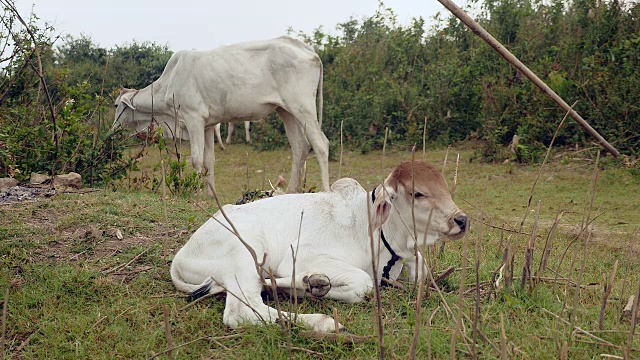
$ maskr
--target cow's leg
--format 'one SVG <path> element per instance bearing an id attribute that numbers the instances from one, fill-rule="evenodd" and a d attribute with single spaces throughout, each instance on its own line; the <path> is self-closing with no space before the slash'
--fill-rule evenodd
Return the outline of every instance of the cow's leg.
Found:
<path id="1" fill-rule="evenodd" d="M 253 261 L 247 251 L 243 253 L 237 253 L 238 258 L 233 260 L 233 265 L 226 267 L 224 284 L 227 292 L 226 304 L 223 316 L 223 322 L 230 327 L 234 328 L 244 324 L 275 323 L 279 317 L 277 310 L 263 303 L 260 293 L 264 287 L 253 265 Z M 316 331 L 325 332 L 335 331 L 337 325 L 340 330 L 343 326 L 336 323 L 332 317 L 322 314 L 298 314 L 297 318 L 303 323 Z M 281 312 L 282 316 L 293 318 L 294 314 L 287 312 Z"/>
<path id="2" fill-rule="evenodd" d="M 283 121 L 288 139 L 291 147 L 292 155 L 292 167 L 290 180 L 287 189 L 287 193 L 298 192 L 300 189 L 300 179 L 302 174 L 304 162 L 310 150 L 310 145 L 304 134 L 304 129 L 299 125 L 294 116 L 282 108 L 278 108 L 276 111 Z"/>
<path id="3" fill-rule="evenodd" d="M 205 143 L 204 150 L 204 165 L 206 173 L 206 177 L 207 181 L 210 186 L 207 186 L 207 194 L 211 197 L 213 194 L 212 188 L 215 189 L 215 178 L 214 174 L 215 160 L 215 146 L 214 141 L 215 131 L 215 127 L 209 127 L 205 129 L 204 136 Z"/>
<path id="4" fill-rule="evenodd" d="M 223 315 L 223 322 L 230 327 L 235 328 L 244 324 L 276 323 L 279 317 L 277 310 L 263 303 L 260 293 L 262 286 L 256 277 L 250 285 L 238 278 L 238 282 L 234 285 L 228 286 L 227 291 L 226 305 Z M 297 317 L 302 323 L 316 331 L 323 332 L 333 332 L 336 328 L 336 324 L 333 318 L 327 315 L 321 314 L 298 314 Z M 282 316 L 290 319 L 294 317 L 292 313 L 281 311 Z M 342 329 L 344 325 L 338 324 L 338 328 Z"/>
<path id="5" fill-rule="evenodd" d="M 330 191 L 329 178 L 329 166 L 328 162 L 329 150 L 329 142 L 324 133 L 322 132 L 318 123 L 317 122 L 315 127 L 309 127 L 306 132 L 308 141 L 311 143 L 318 162 L 321 174 L 322 187 L 323 191 Z"/>
<path id="6" fill-rule="evenodd" d="M 244 122 L 245 128 L 245 137 L 246 143 L 251 143 L 250 132 L 250 121 L 246 121 Z"/>
<path id="7" fill-rule="evenodd" d="M 232 135 L 234 131 L 235 127 L 235 125 L 233 122 L 229 122 L 228 125 L 228 132 L 226 140 L 226 144 L 230 144 L 231 142 Z"/>
<path id="8" fill-rule="evenodd" d="M 225 150 L 225 148 L 222 142 L 221 135 L 221 124 L 219 123 L 215 125 L 215 135 L 218 142 L 218 144 L 221 150 Z"/>
<path id="9" fill-rule="evenodd" d="M 299 297 L 303 296 L 324 297 L 350 303 L 355 303 L 364 300 L 365 295 L 373 289 L 373 280 L 365 271 L 343 262 L 336 260 L 323 258 L 319 259 L 298 258 L 296 267 L 302 270 L 300 274 L 296 274 L 295 283 L 296 292 Z M 276 286 L 283 289 L 293 290 L 293 277 L 275 278 Z M 286 273 L 282 270 L 289 270 L 290 266 L 279 267 L 278 273 Z"/>
<path id="10" fill-rule="evenodd" d="M 322 190 L 325 191 L 330 191 L 329 178 L 329 166 L 328 162 L 329 150 L 329 142 L 325 135 L 322 131 L 315 112 L 315 104 L 313 104 L 306 106 L 301 106 L 302 110 L 297 111 L 293 114 L 302 128 L 303 128 L 307 139 L 313 149 L 319 164 L 321 174 Z"/>
<path id="11" fill-rule="evenodd" d="M 189 126 L 187 123 L 187 130 L 189 134 L 189 139 L 191 147 L 191 160 L 195 171 L 200 174 L 205 170 L 204 166 L 205 144 L 205 132 L 204 128 L 194 125 Z"/>

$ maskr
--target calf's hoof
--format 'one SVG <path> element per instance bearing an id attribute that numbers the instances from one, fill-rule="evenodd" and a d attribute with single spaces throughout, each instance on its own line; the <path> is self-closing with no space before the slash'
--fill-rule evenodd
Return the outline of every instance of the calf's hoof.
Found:
<path id="1" fill-rule="evenodd" d="M 317 297 L 323 297 L 328 293 L 331 288 L 331 284 L 329 279 L 326 275 L 322 274 L 312 274 L 314 275 L 304 276 L 303 281 L 306 286 L 306 293 L 312 296 Z"/>

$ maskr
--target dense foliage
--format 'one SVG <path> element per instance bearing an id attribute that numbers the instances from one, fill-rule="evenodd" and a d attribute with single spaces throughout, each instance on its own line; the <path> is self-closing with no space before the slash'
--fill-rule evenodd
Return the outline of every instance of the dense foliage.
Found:
<path id="1" fill-rule="evenodd" d="M 434 23 L 427 29 L 423 18 L 415 18 L 407 25 L 399 24 L 395 14 L 381 3 L 375 15 L 361 19 L 352 18 L 337 25 L 337 36 L 318 29 L 312 34 L 297 34 L 316 48 L 324 63 L 324 130 L 334 150 L 338 147 L 342 123 L 346 146 L 366 152 L 381 147 L 386 127 L 390 130 L 389 141 L 398 145 L 421 144 L 426 121 L 426 139 L 430 144 L 444 145 L 463 140 L 472 140 L 481 144 L 477 155 L 485 161 L 498 161 L 508 156 L 505 147 L 516 134 L 519 138 L 517 161 L 538 161 L 564 114 L 552 101 L 455 18 L 436 15 Z M 3 68 L 0 75 L 0 176 L 26 177 L 32 171 L 48 172 L 75 171 L 81 173 L 85 180 L 101 182 L 121 173 L 129 161 L 122 158 L 123 142 L 107 132 L 113 115 L 107 111 L 120 87 L 142 88 L 158 78 L 171 54 L 167 47 L 151 43 L 131 43 L 105 50 L 86 36 L 55 38 L 52 27 L 38 28 L 35 16 L 22 26 L 10 2 L 3 1 L 3 29 L 0 33 L 0 45 L 8 44 L 13 53 L 0 59 Z M 575 109 L 599 132 L 625 154 L 638 157 L 640 149 L 640 4 L 632 2 L 587 0 L 550 1 L 485 0 L 469 9 L 480 24 L 498 39 L 570 104 L 577 102 Z M 262 150 L 286 145 L 282 123 L 274 115 L 254 127 L 254 144 Z M 592 139 L 570 119 L 560 132 L 557 141 L 559 145 L 587 144 Z"/>
<path id="2" fill-rule="evenodd" d="M 339 25 L 340 36 L 329 35 L 319 29 L 312 35 L 302 35 L 320 52 L 325 68 L 324 90 L 325 102 L 324 129 L 330 139 L 339 139 L 340 123 L 344 122 L 345 137 L 365 150 L 373 146 L 380 147 L 385 126 L 391 130 L 391 141 L 421 144 L 425 119 L 428 141 L 445 144 L 465 139 L 483 139 L 485 160 L 498 160 L 504 148 L 516 134 L 520 139 L 520 147 L 529 154 L 520 160 L 536 161 L 541 150 L 548 145 L 565 112 L 454 17 L 439 21 L 426 33 L 424 19 L 416 18 L 407 26 L 398 25 L 394 12 L 381 5 L 376 14 L 360 21 L 353 18 Z M 555 1 L 486 0 L 474 11 L 476 20 L 569 103 L 578 102 L 575 108 L 598 131 L 623 152 L 637 156 L 640 151 L 640 4 L 615 1 L 578 0 L 570 2 Z M 561 145 L 581 144 L 593 140 L 577 124 L 569 119 L 556 140 Z"/>
<path id="3" fill-rule="evenodd" d="M 148 43 L 134 43 L 108 50 L 99 47 L 86 36 L 75 38 L 69 35 L 62 40 L 62 45 L 54 47 L 55 38 L 53 27 L 38 28 L 36 15 L 25 21 L 10 2 L 3 2 L 3 30 L 0 34 L 0 44 L 6 50 L 1 60 L 3 68 L 0 74 L 0 176 L 12 176 L 20 180 L 27 179 L 32 172 L 55 174 L 73 171 L 79 173 L 87 184 L 101 183 L 123 175 L 134 161 L 123 156 L 125 140 L 122 132 L 110 133 L 109 129 L 113 121 L 112 115 L 107 109 L 112 107 L 114 96 L 121 86 L 142 87 L 160 75 L 171 54 L 167 47 Z"/>

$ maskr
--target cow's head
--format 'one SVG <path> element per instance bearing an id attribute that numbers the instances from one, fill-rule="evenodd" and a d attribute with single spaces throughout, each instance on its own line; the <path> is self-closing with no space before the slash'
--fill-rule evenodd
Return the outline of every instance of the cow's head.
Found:
<path id="1" fill-rule="evenodd" d="M 462 237 L 468 229 L 468 218 L 457 206 L 453 201 L 450 193 L 443 177 L 432 165 L 419 161 L 402 163 L 385 179 L 383 184 L 376 189 L 376 199 L 374 205 L 374 225 L 379 226 L 390 219 L 404 222 L 413 234 L 412 200 L 413 201 L 416 229 L 418 236 L 418 243 L 422 243 L 424 234 L 428 224 L 427 244 L 436 243 L 442 236 L 457 239 Z M 414 173 L 415 186 L 411 180 Z"/>
<path id="2" fill-rule="evenodd" d="M 111 131 L 114 131 L 118 128 L 124 124 L 125 125 L 133 126 L 138 127 L 134 120 L 134 111 L 136 109 L 133 103 L 133 99 L 139 90 L 122 88 L 120 93 L 115 102 L 115 119 Z"/>

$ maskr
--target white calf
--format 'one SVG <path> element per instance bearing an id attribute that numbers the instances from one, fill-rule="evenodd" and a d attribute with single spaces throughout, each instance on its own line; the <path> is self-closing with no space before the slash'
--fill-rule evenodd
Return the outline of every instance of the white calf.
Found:
<path id="1" fill-rule="evenodd" d="M 406 259 L 409 280 L 422 273 L 423 267 L 416 267 L 411 209 L 414 197 L 415 228 L 420 245 L 428 227 L 427 244 L 432 244 L 443 236 L 459 238 L 467 231 L 467 217 L 453 202 L 443 178 L 432 166 L 422 162 L 407 162 L 399 165 L 372 194 L 364 190 L 355 180 L 346 178 L 335 181 L 330 192 L 282 195 L 239 206 L 225 205 L 223 209 L 245 241 L 255 250 L 258 260 L 265 258 L 264 272 L 258 276 L 251 254 L 230 231 L 230 227 L 220 212 L 198 229 L 174 258 L 171 268 L 172 279 L 178 290 L 189 293 L 193 299 L 206 294 L 228 291 L 223 318 L 225 324 L 235 327 L 243 323 L 273 322 L 278 318 L 276 310 L 263 303 L 260 294 L 268 276 L 265 270 L 272 269 L 277 287 L 291 291 L 294 285 L 301 296 L 326 297 L 350 303 L 360 302 L 373 287 L 373 282 L 367 201 L 371 208 L 371 223 L 382 231 L 385 246 L 379 246 L 377 230 L 373 248 L 380 257 L 378 279 L 391 273 L 398 274 L 402 264 L 398 259 Z M 317 331 L 334 331 L 336 325 L 331 317 L 321 314 L 300 314 L 297 318 Z M 295 279 L 291 278 L 293 267 L 292 248 L 297 251 Z M 412 191 L 412 173 L 415 174 L 415 191 Z M 304 211 L 301 229 L 298 224 Z M 418 260 L 422 265 L 422 257 L 418 251 Z"/>

